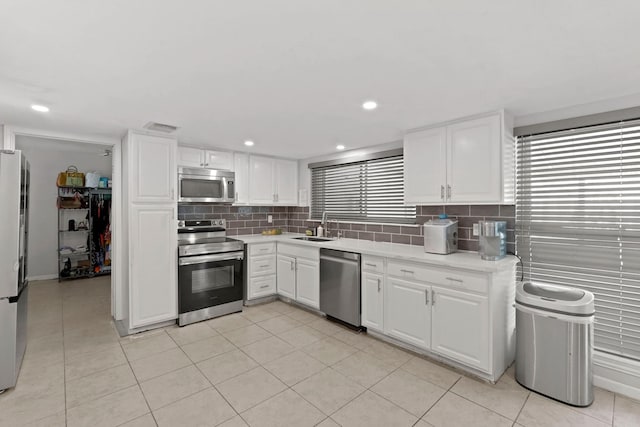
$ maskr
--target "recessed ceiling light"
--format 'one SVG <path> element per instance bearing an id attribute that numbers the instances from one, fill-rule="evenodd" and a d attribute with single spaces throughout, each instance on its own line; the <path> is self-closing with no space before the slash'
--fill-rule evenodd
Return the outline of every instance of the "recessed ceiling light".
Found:
<path id="1" fill-rule="evenodd" d="M 34 104 L 30 107 L 34 110 L 40 112 L 48 112 L 50 111 L 48 107 L 41 105 Z"/>
<path id="2" fill-rule="evenodd" d="M 345 148 L 345 146 L 343 145 L 337 145 L 336 148 L 338 150 L 344 150 Z"/>
<path id="3" fill-rule="evenodd" d="M 245 142 L 244 140 L 244 145 L 247 146 L 253 146 L 254 144 L 254 142 L 250 140 L 246 140 Z"/>
<path id="4" fill-rule="evenodd" d="M 378 105 L 377 104 L 375 101 L 366 101 L 362 104 L 362 108 L 366 110 L 372 110 L 376 109 Z"/>

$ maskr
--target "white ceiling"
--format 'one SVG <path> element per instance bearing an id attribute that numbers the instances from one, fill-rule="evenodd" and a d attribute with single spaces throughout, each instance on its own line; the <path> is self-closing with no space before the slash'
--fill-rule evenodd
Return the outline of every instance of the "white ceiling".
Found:
<path id="1" fill-rule="evenodd" d="M 588 0 L 493 0 L 489 1 L 383 0 L 239 0 L 231 1 L 120 0 L 4 1 L 0 7 L 0 123 L 56 131 L 120 137 L 127 128 L 140 128 L 150 120 L 180 126 L 178 136 L 183 143 L 246 150 L 241 141 L 254 139 L 256 152 L 299 159 L 334 152 L 336 143 L 355 148 L 398 140 L 407 129 L 504 107 L 518 117 L 640 93 L 640 58 L 638 51 L 640 2 Z M 374 112 L 364 112 L 359 105 L 366 99 L 376 99 L 381 106 Z M 38 114 L 28 108 L 33 102 L 51 106 L 49 114 Z"/>

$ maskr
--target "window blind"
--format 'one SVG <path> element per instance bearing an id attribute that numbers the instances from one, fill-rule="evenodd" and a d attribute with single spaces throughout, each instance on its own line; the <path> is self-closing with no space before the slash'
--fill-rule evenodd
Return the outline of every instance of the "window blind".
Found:
<path id="1" fill-rule="evenodd" d="M 522 257 L 525 280 L 530 280 L 577 287 L 594 293 L 596 310 L 594 337 L 595 349 L 634 359 L 640 360 L 640 119 L 558 132 L 518 137 L 517 150 L 516 244 L 518 254 Z"/>
<path id="2" fill-rule="evenodd" d="M 404 206 L 404 183 L 403 174 L 404 164 L 402 155 L 373 159 L 358 162 L 311 168 L 311 217 L 317 219 L 321 218 L 324 211 L 332 219 L 355 221 L 410 223 L 415 222 L 415 206 Z"/>

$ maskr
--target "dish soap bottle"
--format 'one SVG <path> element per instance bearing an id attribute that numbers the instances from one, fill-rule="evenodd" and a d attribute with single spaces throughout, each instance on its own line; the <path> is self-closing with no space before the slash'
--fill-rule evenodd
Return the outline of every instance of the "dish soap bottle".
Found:
<path id="1" fill-rule="evenodd" d="M 317 227 L 317 231 L 316 235 L 319 237 L 323 237 L 324 235 L 324 229 L 321 224 Z"/>

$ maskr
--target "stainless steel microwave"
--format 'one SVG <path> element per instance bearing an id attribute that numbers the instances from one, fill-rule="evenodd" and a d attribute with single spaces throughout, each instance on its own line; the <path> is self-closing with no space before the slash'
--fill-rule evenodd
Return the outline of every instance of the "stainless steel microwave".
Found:
<path id="1" fill-rule="evenodd" d="M 199 168 L 186 168 L 180 167 L 178 170 L 178 176 L 179 202 L 198 203 L 233 203 L 235 200 L 235 173 L 231 171 Z"/>

